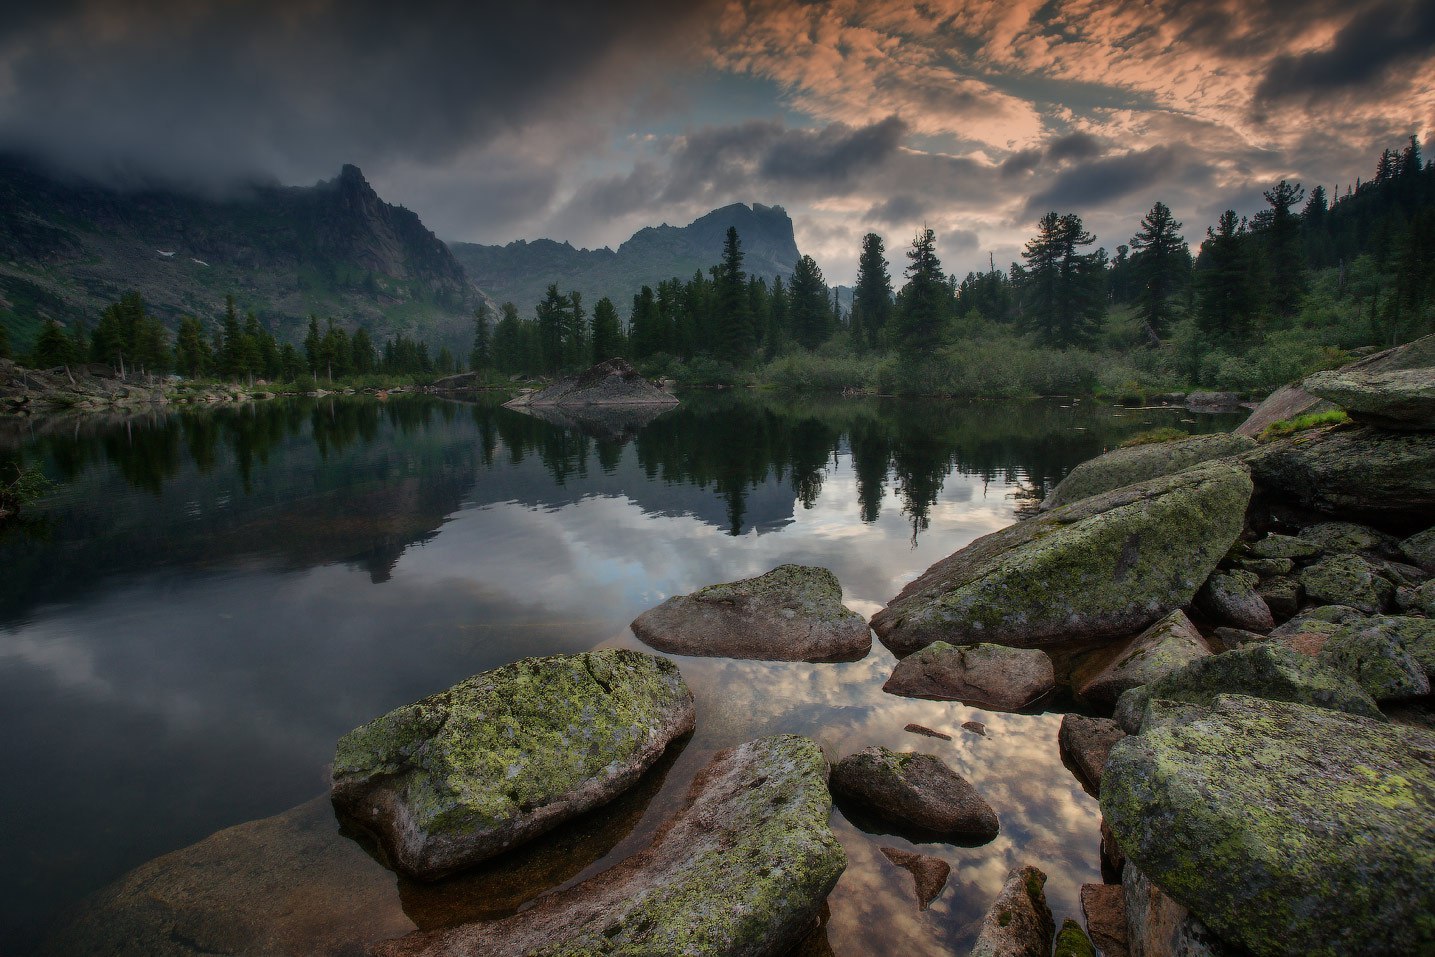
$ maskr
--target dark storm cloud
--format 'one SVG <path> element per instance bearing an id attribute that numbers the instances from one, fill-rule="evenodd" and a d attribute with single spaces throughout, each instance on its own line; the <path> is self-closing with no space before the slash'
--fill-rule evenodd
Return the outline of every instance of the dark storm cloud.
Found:
<path id="1" fill-rule="evenodd" d="M 372 0 L 295 3 L 199 4 L 174 0 L 121 4 L 106 2 L 37 3 L 20 0 L 0 20 L 0 146 L 41 153 L 90 173 L 130 169 L 210 182 L 261 171 L 294 181 L 330 174 L 343 162 L 440 162 L 504 132 L 520 129 L 538 114 L 584 103 L 648 64 L 709 7 L 706 2 L 673 7 L 658 0 L 551 0 L 542 4 L 494 4 L 432 0 L 395 4 Z"/>
<path id="2" fill-rule="evenodd" d="M 1160 183 L 1180 180 L 1184 188 L 1198 186 L 1209 179 L 1211 172 L 1204 164 L 1183 160 L 1174 148 L 1162 146 L 1121 155 L 1105 157 L 1086 164 L 1071 167 L 1056 175 L 1049 186 L 1033 194 L 1026 204 L 1026 214 L 1035 217 L 1051 210 L 1091 209 L 1105 203 L 1121 199 Z"/>
<path id="3" fill-rule="evenodd" d="M 1282 56 L 1274 60 L 1256 90 L 1256 101 L 1262 103 L 1292 100 L 1310 102 L 1334 92 L 1378 86 L 1403 65 L 1414 65 L 1435 51 L 1435 5 L 1426 0 L 1393 0 L 1372 7 L 1354 18 L 1336 34 L 1333 44 L 1328 48 L 1303 54 Z"/>
<path id="4" fill-rule="evenodd" d="M 791 131 L 774 142 L 762 161 L 761 174 L 772 181 L 844 182 L 884 160 L 896 150 L 907 130 L 906 124 L 894 115 L 868 126 L 853 128 L 837 122 L 817 131 Z"/>
<path id="5" fill-rule="evenodd" d="M 1103 151 L 1102 142 L 1096 137 L 1084 132 L 1077 132 L 1057 138 L 1047 147 L 1046 154 L 1050 160 L 1058 162 L 1088 159 L 1100 155 Z"/>
<path id="6" fill-rule="evenodd" d="M 999 165 L 1000 175 L 1005 179 L 1011 179 L 1018 178 L 1035 170 L 1039 165 L 1042 159 L 1042 150 L 1035 148 L 1014 152 L 1003 160 Z"/>
<path id="7" fill-rule="evenodd" d="M 869 207 L 864 219 L 886 225 L 904 225 L 919 221 L 925 212 L 927 204 L 911 195 L 899 194 Z"/>

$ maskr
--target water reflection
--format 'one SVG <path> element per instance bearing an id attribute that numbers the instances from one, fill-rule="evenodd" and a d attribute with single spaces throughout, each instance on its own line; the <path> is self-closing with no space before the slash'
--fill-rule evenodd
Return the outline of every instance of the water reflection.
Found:
<path id="1" fill-rule="evenodd" d="M 485 403 L 325 399 L 133 418 L 25 423 L 0 436 L 0 459 L 39 462 L 62 486 L 36 523 L 0 532 L 0 723 L 0 759 L 26 782 L 0 794 L 14 849 L 0 891 L 0 933 L 12 952 L 29 952 L 61 908 L 147 861 L 244 821 L 269 818 L 322 792 L 335 739 L 358 722 L 522 655 L 584 650 L 603 642 L 633 642 L 626 623 L 667 596 L 794 562 L 826 565 L 840 578 L 848 605 L 868 615 L 935 559 L 1012 520 L 1015 507 L 1121 436 L 1177 417 L 1040 403 L 981 406 L 877 400 L 790 402 L 728 394 L 692 397 L 631 435 L 560 426 Z M 853 862 L 833 898 L 829 936 L 836 954 L 882 953 L 896 939 L 922 954 L 963 939 L 1013 863 L 1042 863 L 1057 914 L 1076 914 L 1076 886 L 1096 873 L 1095 806 L 1059 761 L 1054 715 L 985 715 L 959 705 L 892 698 L 879 691 L 892 663 L 881 648 L 859 663 L 807 665 L 680 659 L 699 700 L 699 729 L 631 828 L 580 873 L 550 875 L 571 883 L 644 845 L 714 750 L 765 733 L 794 730 L 815 736 L 833 759 L 870 744 L 931 750 L 972 778 L 1002 818 L 1002 836 L 982 848 L 939 847 L 954 869 L 948 889 L 925 914 L 915 910 L 907 876 L 878 852 L 879 842 L 838 817 L 836 826 Z M 953 743 L 917 738 L 901 730 L 910 721 L 953 733 Z M 371 870 L 399 903 L 393 878 L 361 854 L 343 866 Z M 987 739 L 959 730 L 974 715 L 989 724 Z"/>

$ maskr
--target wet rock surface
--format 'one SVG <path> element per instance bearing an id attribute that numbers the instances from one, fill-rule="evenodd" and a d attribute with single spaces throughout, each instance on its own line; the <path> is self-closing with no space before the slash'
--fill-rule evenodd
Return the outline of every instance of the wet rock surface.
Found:
<path id="1" fill-rule="evenodd" d="M 639 616 L 631 625 L 636 636 L 648 646 L 673 654 L 793 661 L 854 661 L 866 656 L 872 644 L 867 620 L 842 605 L 841 585 L 829 570 L 813 566 L 783 565 L 754 578 L 705 587 L 689 595 L 675 596 Z"/>
<path id="2" fill-rule="evenodd" d="M 816 927 L 825 901 L 846 865 L 846 856 L 827 825 L 831 807 L 825 781 L 827 766 L 819 748 L 810 739 L 788 735 L 760 739 L 719 753 L 693 783 L 685 806 L 664 825 L 649 848 L 577 885 L 542 898 L 529 909 L 501 921 L 468 924 L 436 932 L 414 934 L 374 947 L 375 957 L 493 957 L 529 954 L 699 954 L 777 957 L 791 950 Z"/>
<path id="3" fill-rule="evenodd" d="M 1052 692 L 1057 684 L 1051 659 L 1041 650 L 1012 648 L 985 644 L 954 646 L 939 641 L 898 662 L 883 690 L 891 694 L 907 697 L 958 701 L 988 710 L 1015 711 L 1025 708 Z"/>
<path id="4" fill-rule="evenodd" d="M 1127 934 L 1124 891 L 1120 885 L 1104 884 L 1084 884 L 1079 891 L 1083 917 L 1092 942 L 1105 957 L 1128 957 Z"/>
<path id="5" fill-rule="evenodd" d="M 473 677 L 437 695 L 400 708 L 345 735 L 338 744 L 333 768 L 332 801 L 351 823 L 374 834 L 390 867 L 430 881 L 503 852 L 621 794 L 661 757 L 670 743 L 694 729 L 694 699 L 671 661 L 633 651 L 611 650 L 524 660 Z"/>
<path id="6" fill-rule="evenodd" d="M 1049 957 L 1055 931 L 1054 922 L 1043 892 L 1047 875 L 1035 867 L 1027 866 L 1012 871 L 983 921 L 978 938 L 970 953 L 972 957 Z"/>
<path id="7" fill-rule="evenodd" d="M 831 787 L 834 794 L 912 836 L 947 838 L 992 838 L 999 832 L 999 822 L 996 814 L 972 784 L 936 757 L 918 752 L 897 752 L 881 747 L 871 747 L 844 758 L 833 766 Z"/>

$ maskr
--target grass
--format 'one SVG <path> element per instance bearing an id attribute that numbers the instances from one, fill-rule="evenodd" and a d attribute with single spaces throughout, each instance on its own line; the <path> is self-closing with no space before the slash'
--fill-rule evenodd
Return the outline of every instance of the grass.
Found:
<path id="1" fill-rule="evenodd" d="M 1140 433 L 1129 438 L 1120 444 L 1124 448 L 1174 441 L 1191 437 L 1189 433 L 1182 430 L 1170 427 L 1161 427 Z"/>
<path id="2" fill-rule="evenodd" d="M 1259 437 L 1263 442 L 1300 432 L 1321 427 L 1348 423 L 1350 419 L 1345 411 L 1337 409 L 1321 412 L 1312 413 L 1272 423 L 1263 430 Z"/>

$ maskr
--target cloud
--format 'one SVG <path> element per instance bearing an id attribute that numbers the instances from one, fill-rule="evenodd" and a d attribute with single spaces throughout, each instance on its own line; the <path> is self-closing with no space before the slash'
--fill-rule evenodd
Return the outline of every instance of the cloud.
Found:
<path id="1" fill-rule="evenodd" d="M 1405 0 L 1391 0 L 1372 6 L 1348 22 L 1334 37 L 1331 45 L 1307 52 L 1279 56 L 1271 63 L 1254 94 L 1258 105 L 1289 100 L 1310 104 L 1331 94 L 1387 85 L 1393 71 L 1405 69 L 1407 75 L 1435 50 L 1435 4 Z"/>
<path id="2" fill-rule="evenodd" d="M 889 225 L 906 225 L 920 219 L 925 209 L 924 203 L 911 195 L 899 194 L 871 206 L 865 214 L 865 218 L 871 221 Z"/>

